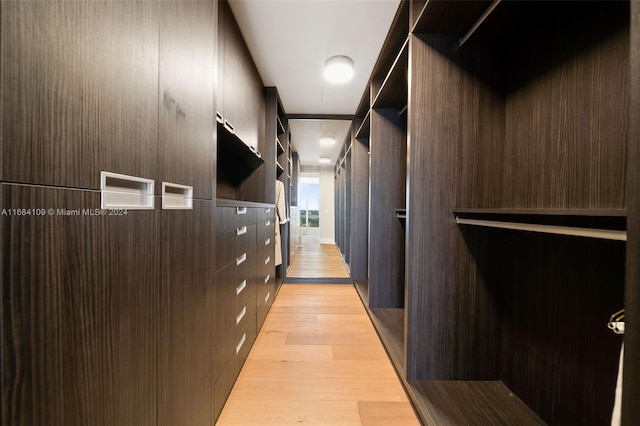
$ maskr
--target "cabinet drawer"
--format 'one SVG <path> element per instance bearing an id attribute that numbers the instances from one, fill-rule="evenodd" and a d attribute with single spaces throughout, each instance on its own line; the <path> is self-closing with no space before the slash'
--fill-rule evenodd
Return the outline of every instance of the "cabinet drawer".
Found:
<path id="1" fill-rule="evenodd" d="M 227 301 L 235 291 L 236 288 L 239 284 L 236 279 L 236 265 L 232 263 L 215 273 L 214 288 L 214 295 L 216 303 L 216 307 Z"/>
<path id="2" fill-rule="evenodd" d="M 221 368 L 216 380 L 214 388 L 214 415 L 216 419 L 218 418 L 235 382 L 237 378 L 236 368 L 236 364 L 230 357 L 225 364 Z M 230 345 L 233 346 L 233 341 Z"/>
<path id="3" fill-rule="evenodd" d="M 272 219 L 274 216 L 275 208 L 273 207 L 267 207 L 265 208 L 258 208 L 257 210 L 257 214 L 256 219 L 258 223 L 261 222 L 265 221 L 267 219 Z"/>
<path id="4" fill-rule="evenodd" d="M 244 225 L 236 227 L 236 231 L 235 229 L 237 240 L 236 238 L 237 243 L 236 247 L 237 251 L 244 251 L 253 250 L 256 246 L 256 225 L 255 224 L 251 225 Z"/>
<path id="5" fill-rule="evenodd" d="M 243 280 L 255 275 L 256 270 L 255 265 L 256 260 L 255 256 L 256 254 L 255 250 L 251 250 L 243 253 L 236 258 L 234 262 L 236 266 L 236 273 L 235 278 L 237 282 L 241 282 Z"/>
<path id="6" fill-rule="evenodd" d="M 235 329 L 229 329 L 222 339 L 216 344 L 214 356 L 215 372 L 215 381 L 220 380 L 225 368 L 231 362 L 235 349 L 235 336 L 236 334 Z"/>
<path id="7" fill-rule="evenodd" d="M 245 207 L 236 207 L 235 210 L 236 223 L 235 226 L 238 227 L 245 225 L 250 225 L 256 223 L 256 213 L 257 213 L 255 208 Z"/>
<path id="8" fill-rule="evenodd" d="M 216 308 L 214 314 L 214 341 L 218 343 L 225 339 L 227 335 L 233 327 L 235 323 L 236 307 L 235 296 L 231 296 Z"/>
<path id="9" fill-rule="evenodd" d="M 235 260 L 237 251 L 236 244 L 237 239 L 235 230 L 225 232 L 216 235 L 216 248 L 215 252 L 216 266 L 216 271 L 218 271 L 230 264 Z"/>
<path id="10" fill-rule="evenodd" d="M 236 209 L 233 207 L 216 207 L 216 233 L 221 233 L 233 230 L 236 225 Z"/>

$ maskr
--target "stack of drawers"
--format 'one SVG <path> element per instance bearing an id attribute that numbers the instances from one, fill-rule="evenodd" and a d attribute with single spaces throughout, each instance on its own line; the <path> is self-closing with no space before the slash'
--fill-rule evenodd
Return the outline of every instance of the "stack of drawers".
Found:
<path id="1" fill-rule="evenodd" d="M 275 216 L 273 207 L 249 207 L 242 205 L 230 206 L 226 205 L 216 207 L 216 260 L 215 295 L 216 305 L 214 322 L 215 332 L 215 418 L 217 419 L 263 322 L 274 297 L 275 285 L 274 247 L 275 239 Z"/>

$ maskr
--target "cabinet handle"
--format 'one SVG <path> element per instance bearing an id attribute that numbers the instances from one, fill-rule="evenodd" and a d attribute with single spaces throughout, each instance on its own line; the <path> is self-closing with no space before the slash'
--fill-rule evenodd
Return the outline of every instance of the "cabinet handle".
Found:
<path id="1" fill-rule="evenodd" d="M 144 210 L 152 210 L 154 207 L 154 180 L 125 175 L 102 171 L 100 176 L 101 184 L 101 209 L 121 209 Z"/>
<path id="2" fill-rule="evenodd" d="M 246 280 L 243 280 L 241 284 L 236 288 L 236 295 L 238 295 L 246 288 L 247 284 Z"/>
<path id="3" fill-rule="evenodd" d="M 242 337 L 239 342 L 236 346 L 236 355 L 239 353 L 242 347 L 245 342 L 246 338 L 246 332 Z"/>
<path id="4" fill-rule="evenodd" d="M 237 228 L 237 236 L 239 236 L 247 233 L 247 226 L 244 226 L 240 228 Z"/>
<path id="5" fill-rule="evenodd" d="M 267 302 L 270 297 L 270 292 L 268 292 L 265 297 L 264 302 L 265 303 Z"/>
<path id="6" fill-rule="evenodd" d="M 243 215 L 247 213 L 247 208 L 245 207 L 237 207 L 236 211 L 237 215 Z"/>
<path id="7" fill-rule="evenodd" d="M 270 243 L 270 238 L 269 238 L 265 240 L 265 246 L 268 246 Z"/>
<path id="8" fill-rule="evenodd" d="M 166 182 L 162 182 L 162 209 L 173 210 L 192 210 L 193 200 L 193 187 Z"/>
<path id="9" fill-rule="evenodd" d="M 272 212 L 271 211 L 271 208 L 266 208 L 265 212 L 268 213 Z"/>
<path id="10" fill-rule="evenodd" d="M 225 119 L 224 122 L 224 127 L 226 128 L 233 134 L 235 133 L 235 129 L 228 120 Z"/>
<path id="11" fill-rule="evenodd" d="M 271 221 L 269 220 L 268 219 L 265 223 L 265 226 L 269 226 L 271 225 Z"/>
<path id="12" fill-rule="evenodd" d="M 224 123 L 224 120 L 222 114 L 220 112 L 216 111 L 216 121 L 222 124 Z"/>
<path id="13" fill-rule="evenodd" d="M 246 260 L 247 256 L 246 252 L 245 254 L 244 252 L 241 256 L 236 259 L 236 262 L 237 266 L 241 264 Z"/>
<path id="14" fill-rule="evenodd" d="M 246 305 L 241 311 L 236 318 L 236 324 L 238 325 L 241 321 L 242 319 L 245 315 L 247 311 Z"/>
<path id="15" fill-rule="evenodd" d="M 266 259 L 265 257 L 264 263 L 265 265 L 269 263 L 270 261 L 270 257 L 269 255 Z"/>
<path id="16" fill-rule="evenodd" d="M 264 278 L 264 282 L 265 284 L 269 281 L 270 277 L 270 274 L 269 274 Z"/>

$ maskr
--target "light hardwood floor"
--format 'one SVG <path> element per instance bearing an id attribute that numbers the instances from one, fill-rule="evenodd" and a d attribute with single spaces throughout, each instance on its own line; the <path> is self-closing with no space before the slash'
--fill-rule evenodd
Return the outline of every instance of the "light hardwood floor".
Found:
<path id="1" fill-rule="evenodd" d="M 302 237 L 302 244 L 291 257 L 291 264 L 287 273 L 287 277 L 312 278 L 349 278 L 349 274 L 345 266 L 336 244 L 320 244 L 318 235 L 306 235 Z"/>
<path id="2" fill-rule="evenodd" d="M 353 285 L 284 284 L 277 297 L 220 416 L 218 425 L 332 425 L 420 425 Z"/>

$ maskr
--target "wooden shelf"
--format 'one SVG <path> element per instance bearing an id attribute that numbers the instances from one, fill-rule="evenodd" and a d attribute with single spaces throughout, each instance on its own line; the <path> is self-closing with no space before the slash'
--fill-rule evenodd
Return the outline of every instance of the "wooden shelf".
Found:
<path id="1" fill-rule="evenodd" d="M 355 137 L 356 139 L 363 140 L 368 140 L 370 135 L 370 110 L 367 110 L 367 112 L 365 116 L 361 125 L 356 132 Z"/>
<path id="2" fill-rule="evenodd" d="M 383 80 L 395 59 L 405 43 L 409 30 L 409 1 L 402 1 L 397 11 L 389 33 L 384 43 L 375 65 L 372 75 L 372 81 Z"/>
<path id="3" fill-rule="evenodd" d="M 378 93 L 373 102 L 372 108 L 395 108 L 399 109 L 407 105 L 408 93 L 408 82 L 407 78 L 408 60 L 408 37 L 401 50 L 393 64 Z"/>
<path id="4" fill-rule="evenodd" d="M 468 424 L 471 418 L 475 422 L 471 424 L 534 425 L 545 425 L 545 422 L 541 419 L 500 381 L 407 381 L 404 363 L 404 309 L 368 309 L 368 282 L 356 280 L 355 286 L 378 334 L 407 393 L 423 424 Z"/>
<path id="5" fill-rule="evenodd" d="M 427 0 L 419 15 L 416 23 L 410 32 L 415 33 L 450 34 L 462 35 L 467 33 L 493 2 L 492 0 L 465 0 L 457 1 L 435 0 Z"/>
<path id="6" fill-rule="evenodd" d="M 277 172 L 277 176 L 280 176 L 284 171 L 284 169 L 280 163 L 276 161 Z"/>
<path id="7" fill-rule="evenodd" d="M 282 144 L 278 138 L 276 138 L 277 156 L 278 156 L 284 153 L 285 151 L 285 150 Z"/>
<path id="8" fill-rule="evenodd" d="M 257 151 L 243 142 L 238 136 L 222 123 L 217 122 L 217 133 L 218 137 L 217 152 L 218 165 L 217 178 L 220 183 L 227 183 L 236 186 L 246 178 L 264 162 Z"/>
<path id="9" fill-rule="evenodd" d="M 286 130 L 279 116 L 277 118 L 277 133 L 278 135 L 283 134 L 285 134 Z"/>
<path id="10" fill-rule="evenodd" d="M 457 209 L 453 211 L 458 224 L 534 232 L 622 241 L 626 241 L 626 210 L 551 210 L 517 209 Z"/>

